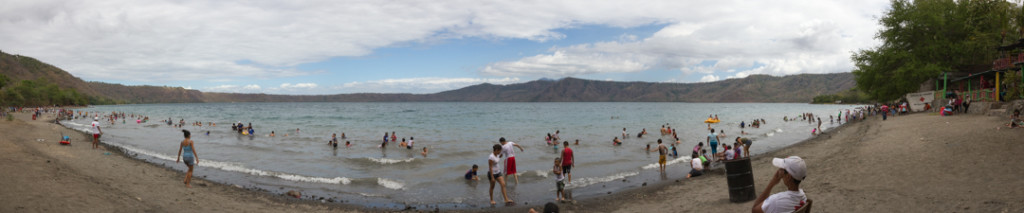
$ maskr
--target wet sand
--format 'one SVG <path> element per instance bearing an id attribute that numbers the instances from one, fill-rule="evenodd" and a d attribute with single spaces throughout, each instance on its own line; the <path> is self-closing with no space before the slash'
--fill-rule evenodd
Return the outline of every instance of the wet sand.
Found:
<path id="1" fill-rule="evenodd" d="M 814 202 L 813 212 L 1024 212 L 1023 172 L 1024 130 L 1001 127 L 1004 118 L 979 115 L 943 117 L 924 113 L 892 118 L 884 122 L 878 117 L 846 125 L 788 148 L 754 157 L 753 168 L 757 193 L 761 192 L 775 169 L 770 164 L 771 157 L 800 156 L 807 160 L 808 176 L 801 187 Z M 189 212 L 377 212 L 383 209 L 367 209 L 354 204 L 325 203 L 306 199 L 302 200 L 205 181 L 200 173 L 193 180 L 193 188 L 185 188 L 182 182 L 184 173 L 164 167 L 185 165 L 155 165 L 132 159 L 115 148 L 92 149 L 87 136 L 41 120 L 31 121 L 28 113 L 16 113 L 16 121 L 0 120 L 0 179 L 0 212 Z M 720 169 L 693 179 L 652 183 L 604 196 L 559 204 L 564 212 L 749 212 L 753 202 L 729 203 L 725 172 Z M 530 203 L 507 207 L 458 210 L 467 211 L 524 212 L 531 207 L 540 209 L 543 204 Z M 57 140 L 61 132 L 72 135 L 73 146 L 58 146 Z M 670 173 L 686 173 L 685 164 L 667 168 Z M 784 190 L 778 185 L 773 192 Z"/>
<path id="2" fill-rule="evenodd" d="M 754 157 L 752 164 L 756 191 L 760 194 L 776 169 L 770 164 L 773 157 L 801 156 L 808 165 L 808 177 L 800 186 L 814 202 L 812 212 L 1024 212 L 1024 164 L 1024 129 L 1009 129 L 1001 126 L 1008 118 L 979 115 L 941 117 L 935 114 L 921 113 L 882 120 L 878 116 L 838 128 L 788 148 Z M 750 212 L 754 201 L 730 203 L 725 172 L 720 170 L 697 178 L 677 182 L 649 185 L 636 190 L 614 194 L 607 197 L 581 201 L 578 205 L 564 207 L 582 212 Z M 785 190 L 781 184 L 772 189 L 773 193 Z M 680 168 L 671 169 L 667 172 L 687 172 Z"/>
<path id="3" fill-rule="evenodd" d="M 183 183 L 184 173 L 130 158 L 115 148 L 103 146 L 99 149 L 92 149 L 90 136 L 44 121 L 52 121 L 52 116 L 45 116 L 41 119 L 32 121 L 28 113 L 14 113 L 16 120 L 12 121 L 0 120 L 0 172 L 0 207 L 0 212 L 289 212 L 341 212 L 358 210 L 358 207 L 342 205 L 320 205 L 313 201 L 303 201 L 206 181 L 199 178 L 193 178 L 192 188 L 186 188 Z M 58 143 L 61 132 L 72 136 L 72 145 L 66 147 Z M 184 163 L 166 166 L 184 167 Z"/>

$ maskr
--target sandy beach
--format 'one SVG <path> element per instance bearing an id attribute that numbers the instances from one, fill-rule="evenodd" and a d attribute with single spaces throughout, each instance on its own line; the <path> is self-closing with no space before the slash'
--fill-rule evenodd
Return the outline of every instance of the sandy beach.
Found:
<path id="1" fill-rule="evenodd" d="M 757 193 L 761 192 L 775 170 L 770 163 L 771 157 L 802 156 L 808 164 L 808 177 L 801 186 L 814 202 L 813 212 L 1024 212 L 1024 179 L 1020 179 L 1024 147 L 1024 130 L 1002 128 L 1003 117 L 976 115 L 942 117 L 932 114 L 920 113 L 883 120 L 877 117 L 843 126 L 788 148 L 753 157 L 753 169 Z M 87 136 L 47 122 L 49 117 L 33 121 L 25 113 L 17 113 L 15 121 L 0 121 L 0 167 L 1 172 L 0 211 L 7 212 L 281 212 L 376 212 L 393 210 L 367 209 L 354 204 L 332 203 L 297 199 L 206 181 L 198 173 L 192 188 L 185 188 L 182 182 L 184 174 L 164 167 L 181 165 L 154 165 L 133 159 L 115 148 L 92 149 Z M 637 187 L 597 198 L 580 199 L 575 203 L 560 203 L 563 212 L 748 212 L 753 202 L 729 203 L 725 172 L 720 169 L 703 176 L 687 180 L 668 180 Z M 493 212 L 524 212 L 529 208 L 540 208 L 543 204 L 530 203 L 507 207 L 458 210 Z M 61 131 L 73 135 L 73 146 L 63 146 L 56 143 Z M 667 173 L 686 173 L 683 166 L 669 166 Z"/>

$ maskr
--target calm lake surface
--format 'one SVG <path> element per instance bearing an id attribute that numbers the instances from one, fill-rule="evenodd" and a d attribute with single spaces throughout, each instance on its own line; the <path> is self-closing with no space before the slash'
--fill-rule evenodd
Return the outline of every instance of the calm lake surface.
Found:
<path id="1" fill-rule="evenodd" d="M 114 122 L 101 121 L 104 134 L 102 142 L 122 147 L 139 158 L 185 171 L 184 164 L 174 164 L 182 133 L 162 120 L 185 121 L 184 129 L 192 131 L 200 161 L 195 174 L 215 181 L 265 189 L 277 193 L 296 190 L 306 195 L 344 200 L 348 203 L 387 207 L 405 206 L 460 207 L 488 206 L 487 157 L 493 144 L 502 136 L 525 147 L 525 151 L 516 150 L 520 184 L 508 179 L 510 196 L 519 203 L 541 203 L 554 199 L 555 180 L 551 168 L 560 150 L 546 144 L 544 136 L 559 129 L 561 140 L 580 141 L 579 145 L 571 145 L 576 157 L 572 182 L 565 188 L 577 199 L 640 186 L 644 182 L 673 181 L 684 177 L 689 170 L 689 151 L 709 133 L 703 121 L 711 114 L 717 114 L 722 121 L 710 127 L 724 130 L 730 143 L 740 134 L 739 122 L 762 118 L 767 121 L 759 128 L 746 127 L 747 137 L 755 140 L 750 152 L 756 154 L 779 149 L 811 137 L 811 130 L 818 125 L 799 120 L 797 116 L 808 112 L 822 117 L 824 130 L 834 126 L 827 117 L 856 106 L 766 103 L 447 103 L 213 103 L 96 106 L 81 110 L 103 114 L 114 112 L 149 116 L 150 122 L 138 123 L 132 117 Z M 681 142 L 678 146 L 679 158 L 670 157 L 667 172 L 663 175 L 656 169 L 657 153 L 646 152 L 644 148 L 649 144 L 656 148 L 656 139 L 674 142 L 671 136 L 660 136 L 660 127 L 666 123 L 677 130 Z M 399 148 L 395 142 L 385 149 L 379 148 L 384 133 L 394 131 L 400 139 L 415 137 L 414 149 Z M 254 126 L 256 136 L 243 136 L 232 131 L 230 124 L 240 122 Z M 480 165 L 481 181 L 465 181 L 462 176 L 474 164 Z M 87 131 L 91 119 L 80 118 L 63 124 L 75 130 Z M 612 146 L 613 137 L 621 136 L 624 127 L 629 135 L 622 146 Z M 326 145 L 332 133 L 338 134 L 341 145 L 336 149 Z M 641 139 L 635 136 L 645 127 L 649 134 Z M 424 146 L 430 150 L 426 158 L 420 154 Z M 783 121 L 784 116 L 797 117 L 796 121 Z M 197 121 L 204 122 L 202 127 L 189 125 Z M 344 147 L 345 140 L 352 142 L 352 147 Z"/>

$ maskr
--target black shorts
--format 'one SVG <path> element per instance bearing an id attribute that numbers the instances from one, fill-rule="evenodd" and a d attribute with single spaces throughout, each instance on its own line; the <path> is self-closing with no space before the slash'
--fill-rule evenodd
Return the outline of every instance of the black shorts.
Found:
<path id="1" fill-rule="evenodd" d="M 562 174 L 570 174 L 571 172 L 572 165 L 567 165 L 569 166 L 562 166 Z"/>
<path id="2" fill-rule="evenodd" d="M 500 174 L 487 175 L 489 181 L 496 181 L 491 178 L 497 178 L 502 176 L 502 174 L 498 173 Z"/>
<path id="3" fill-rule="evenodd" d="M 697 170 L 695 169 L 691 169 L 690 173 L 689 173 L 691 177 L 695 177 L 700 176 L 703 174 L 702 171 Z"/>

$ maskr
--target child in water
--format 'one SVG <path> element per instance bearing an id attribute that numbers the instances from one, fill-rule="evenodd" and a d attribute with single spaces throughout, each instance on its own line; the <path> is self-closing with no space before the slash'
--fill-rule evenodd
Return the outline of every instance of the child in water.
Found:
<path id="1" fill-rule="evenodd" d="M 478 169 L 478 165 L 474 164 L 471 169 L 466 172 L 468 173 L 465 173 L 464 178 L 467 180 L 475 180 L 473 181 L 479 180 L 479 178 L 477 174 Z"/>
<path id="2" fill-rule="evenodd" d="M 674 144 L 672 145 L 671 146 L 672 156 L 678 158 L 679 156 L 677 152 L 676 146 Z"/>

